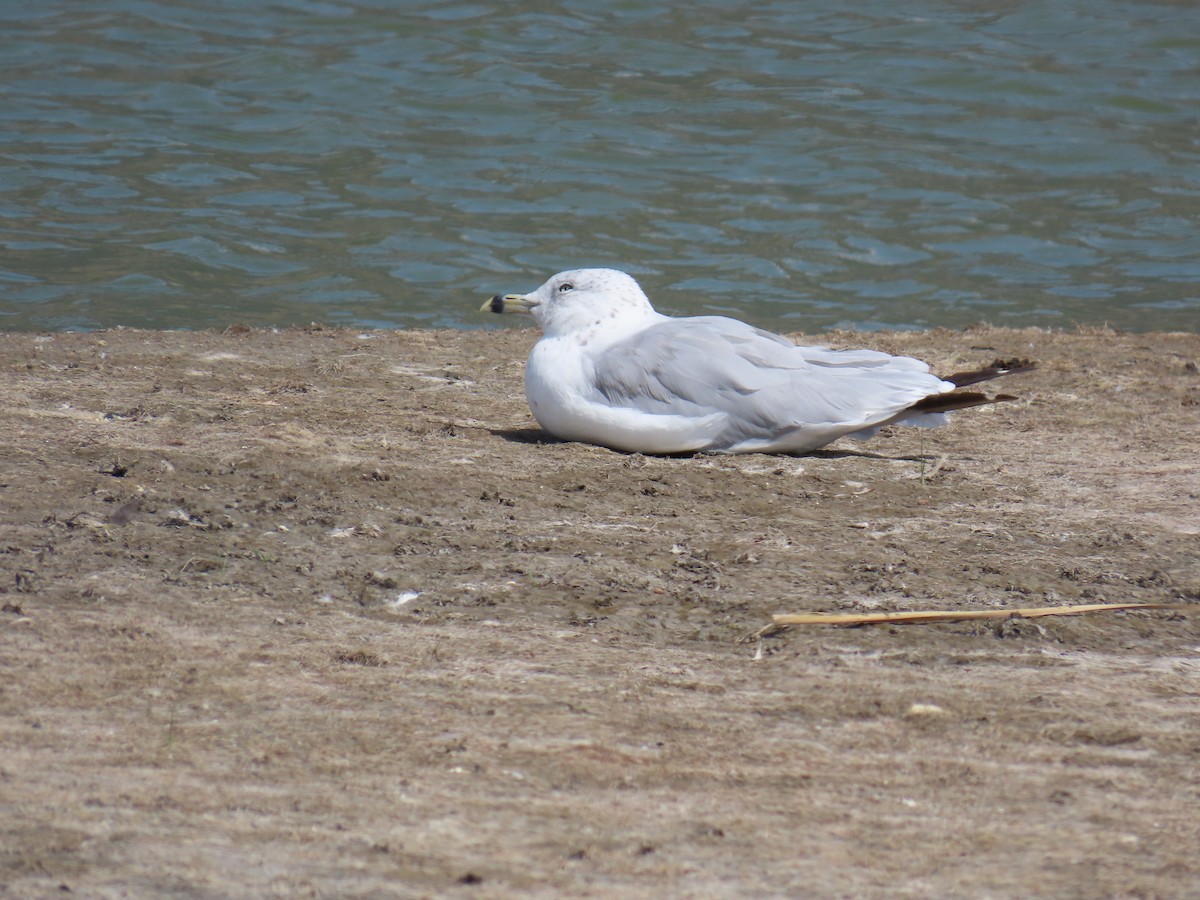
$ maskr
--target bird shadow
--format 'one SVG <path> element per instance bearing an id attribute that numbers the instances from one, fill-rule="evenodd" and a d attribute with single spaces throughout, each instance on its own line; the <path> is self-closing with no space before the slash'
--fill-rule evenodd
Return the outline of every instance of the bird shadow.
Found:
<path id="1" fill-rule="evenodd" d="M 882 454 L 870 451 L 865 451 L 841 449 L 833 450 L 821 449 L 802 454 L 786 454 L 800 458 L 810 458 L 834 460 L 854 458 L 887 461 L 914 462 L 930 462 L 936 460 L 937 456 L 932 454 L 894 455 Z"/>
<path id="2" fill-rule="evenodd" d="M 656 454 L 622 450 L 584 442 L 571 441 L 558 438 L 543 430 L 535 428 L 518 428 L 516 429 L 489 429 L 490 433 L 505 440 L 516 443 L 535 445 L 544 445 L 578 443 L 587 446 L 612 452 L 624 456 L 650 456 L 662 458 L 689 458 L 717 454 L 709 454 L 702 452 L 660 453 Z"/>
<path id="3" fill-rule="evenodd" d="M 541 429 L 535 428 L 497 429 L 488 429 L 492 435 L 514 443 L 529 444 L 552 444 L 567 443 Z"/>
<path id="4" fill-rule="evenodd" d="M 790 454 L 774 454 L 794 458 L 802 458 L 836 460 L 857 458 L 862 459 L 899 462 L 933 462 L 937 456 L 929 454 L 903 455 L 888 455 L 862 450 L 840 449 L 820 449 L 806 453 Z M 492 435 L 514 443 L 533 445 L 573 443 L 558 438 L 539 428 L 494 428 L 488 430 Z M 642 455 L 676 459 L 713 456 L 725 456 L 729 454 L 703 452 L 690 452 L 667 454 L 642 454 L 628 451 L 614 450 L 612 452 L 630 456 Z"/>

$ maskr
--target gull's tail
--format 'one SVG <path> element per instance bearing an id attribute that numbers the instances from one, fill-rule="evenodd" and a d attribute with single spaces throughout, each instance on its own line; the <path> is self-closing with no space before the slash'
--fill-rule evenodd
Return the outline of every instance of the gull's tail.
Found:
<path id="1" fill-rule="evenodd" d="M 872 426 L 849 434 L 852 439 L 863 440 L 872 437 L 885 425 L 899 424 L 923 427 L 939 427 L 947 422 L 945 412 L 1019 399 L 1013 395 L 1003 394 L 989 396 L 979 391 L 952 390 L 927 396 L 905 408 L 889 418 Z M 997 359 L 990 365 L 978 370 L 956 373 L 941 380 L 954 384 L 956 389 L 1006 375 L 1028 372 L 1036 369 L 1036 364 L 1029 360 L 1013 358 L 1009 360 Z"/>
<path id="2" fill-rule="evenodd" d="M 941 413 L 999 402 L 1011 401 L 1019 398 L 1008 394 L 1000 394 L 990 397 L 978 391 L 953 391 L 928 396 L 906 408 L 902 417 Z M 988 366 L 980 369 L 952 374 L 942 379 L 960 388 L 1007 375 L 1025 373 L 1036 369 L 1036 363 L 1026 359 L 1012 359 L 1006 360 L 998 358 Z"/>

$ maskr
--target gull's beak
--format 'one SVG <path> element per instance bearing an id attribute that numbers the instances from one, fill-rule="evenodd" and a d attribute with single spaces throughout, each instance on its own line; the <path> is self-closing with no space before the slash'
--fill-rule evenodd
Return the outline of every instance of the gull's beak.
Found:
<path id="1" fill-rule="evenodd" d="M 501 295 L 497 294 L 481 306 L 480 311 L 490 311 L 497 314 L 510 313 L 530 313 L 533 308 L 539 305 L 539 301 L 530 298 L 524 295 L 511 294 Z"/>

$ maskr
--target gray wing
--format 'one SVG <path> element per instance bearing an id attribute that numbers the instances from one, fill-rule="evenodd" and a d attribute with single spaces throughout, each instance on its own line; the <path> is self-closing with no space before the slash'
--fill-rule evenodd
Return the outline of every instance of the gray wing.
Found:
<path id="1" fill-rule="evenodd" d="M 722 316 L 668 319 L 602 352 L 594 361 L 595 388 L 607 403 L 655 414 L 706 416 L 720 411 L 729 417 L 728 442 L 776 435 L 808 425 L 845 427 L 848 432 L 890 418 L 916 401 L 954 387 L 929 374 L 927 365 L 916 360 L 867 350 L 836 351 L 818 347 L 798 347 L 786 338 Z"/>

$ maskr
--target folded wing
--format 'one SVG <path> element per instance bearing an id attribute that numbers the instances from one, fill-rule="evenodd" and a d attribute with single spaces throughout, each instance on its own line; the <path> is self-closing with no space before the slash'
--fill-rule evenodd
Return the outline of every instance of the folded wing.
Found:
<path id="1" fill-rule="evenodd" d="M 719 412 L 725 416 L 726 426 L 713 450 L 749 445 L 773 446 L 790 435 L 789 450 L 824 444 L 842 434 L 865 430 L 902 416 L 905 410 L 929 397 L 953 390 L 956 385 L 930 374 L 927 366 L 918 360 L 867 350 L 836 351 L 818 347 L 798 347 L 787 339 L 722 316 L 665 320 L 603 352 L 594 360 L 594 382 L 598 400 L 652 414 L 706 416 Z"/>

